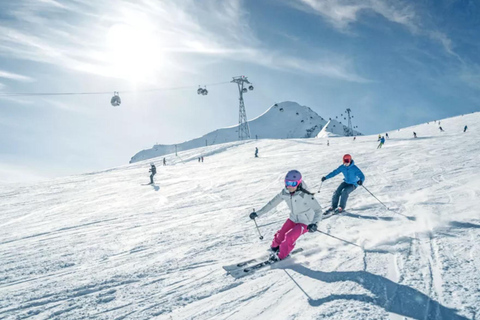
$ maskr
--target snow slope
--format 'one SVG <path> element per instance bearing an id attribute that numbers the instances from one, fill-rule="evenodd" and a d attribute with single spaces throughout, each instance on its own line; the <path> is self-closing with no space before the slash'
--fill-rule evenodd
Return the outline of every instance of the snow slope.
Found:
<path id="1" fill-rule="evenodd" d="M 376 136 L 330 138 L 330 147 L 321 139 L 270 140 L 235 142 L 190 150 L 167 156 L 168 166 L 162 167 L 159 159 L 155 186 L 141 185 L 148 182 L 148 161 L 105 171 L 63 178 L 28 186 L 0 187 L 0 319 L 382 319 L 479 319 L 480 307 L 480 199 L 479 166 L 480 113 L 442 120 L 443 133 L 432 123 L 390 132 L 384 148 L 377 150 Z M 296 243 L 304 252 L 253 275 L 236 280 L 221 270 L 223 265 L 265 253 L 273 235 L 288 216 L 285 203 L 257 220 L 265 239 L 261 241 L 248 215 L 253 208 L 259 208 L 280 191 L 286 170 L 295 168 L 301 171 L 312 191 L 319 190 L 321 177 L 337 167 L 345 152 L 351 153 L 366 176 L 365 186 L 392 210 L 387 210 L 362 188 L 352 192 L 346 214 L 321 221 L 318 229 L 362 246 L 365 250 L 319 233 L 303 235 Z M 325 181 L 317 197 L 325 208 L 341 177 Z M 195 159 L 200 153 L 209 155 L 201 164 Z M 260 158 L 253 158 L 253 148 L 259 145 Z M 419 139 L 411 138 L 412 129 L 418 133 Z M 467 133 L 461 132 L 465 124 L 470 125 Z"/>
<path id="2" fill-rule="evenodd" d="M 345 136 L 344 130 L 346 127 L 342 125 L 335 120 L 329 120 L 326 124 L 316 136 L 316 138 L 328 138 L 332 137 Z"/>
<path id="3" fill-rule="evenodd" d="M 315 112 L 306 106 L 301 106 L 294 102 L 287 101 L 275 104 L 271 107 L 263 114 L 249 121 L 250 134 L 252 139 L 282 139 L 315 137 L 325 125 L 327 122 Z M 228 142 L 238 141 L 238 125 L 230 127 L 219 129 L 209 133 L 199 138 L 177 144 L 177 151 L 182 151 L 200 147 Z M 175 145 L 155 145 L 152 149 L 143 150 L 139 152 L 131 158 L 130 163 L 132 163 L 164 155 L 175 152 Z M 328 127 L 328 131 L 344 136 L 348 129 L 334 119 L 332 125 Z"/>

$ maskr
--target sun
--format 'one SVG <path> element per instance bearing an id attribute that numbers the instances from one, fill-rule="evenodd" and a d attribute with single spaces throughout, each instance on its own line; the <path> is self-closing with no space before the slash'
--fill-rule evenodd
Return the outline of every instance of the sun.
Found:
<path id="1" fill-rule="evenodd" d="M 155 71 L 159 68 L 161 61 L 161 56 L 157 38 L 153 36 L 153 32 L 146 27 L 141 25 L 128 24 L 124 23 L 119 23 L 110 27 L 107 34 L 108 58 L 113 74 L 118 77 L 127 78 L 136 83 L 150 80 L 154 75 Z"/>

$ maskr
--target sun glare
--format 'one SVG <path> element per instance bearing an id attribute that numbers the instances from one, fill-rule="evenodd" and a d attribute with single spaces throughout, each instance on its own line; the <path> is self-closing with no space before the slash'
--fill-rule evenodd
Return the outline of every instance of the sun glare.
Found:
<path id="1" fill-rule="evenodd" d="M 107 42 L 109 50 L 109 57 L 112 67 L 112 73 L 120 77 L 129 79 L 136 83 L 150 80 L 154 75 L 155 70 L 160 66 L 161 61 L 160 52 L 158 49 L 158 40 L 153 36 L 152 32 L 145 27 L 122 23 L 113 25 L 109 30 L 107 34 Z"/>

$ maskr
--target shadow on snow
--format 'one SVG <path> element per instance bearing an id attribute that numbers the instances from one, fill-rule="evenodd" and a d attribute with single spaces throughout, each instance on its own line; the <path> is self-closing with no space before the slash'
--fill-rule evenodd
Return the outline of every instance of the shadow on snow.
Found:
<path id="1" fill-rule="evenodd" d="M 452 221 L 448 224 L 453 227 L 456 228 L 480 228 L 480 225 L 467 222 Z"/>
<path id="2" fill-rule="evenodd" d="M 374 220 L 378 220 L 391 221 L 395 219 L 392 217 L 381 217 L 364 215 L 356 214 L 345 211 L 341 214 L 344 216 L 361 219 Z"/>
<path id="3" fill-rule="evenodd" d="M 375 296 L 361 295 L 356 294 L 348 295 L 332 295 L 319 299 L 313 299 L 301 288 L 300 288 L 308 297 L 310 306 L 319 306 L 325 303 L 341 299 L 365 302 L 377 305 L 392 313 L 415 319 L 430 319 L 467 320 L 469 319 L 457 314 L 455 309 L 448 308 L 419 291 L 408 286 L 396 283 L 384 277 L 364 271 L 329 272 L 315 271 L 300 265 L 293 265 L 286 268 L 313 279 L 329 283 L 349 281 L 357 283 L 367 290 L 368 290 Z"/>

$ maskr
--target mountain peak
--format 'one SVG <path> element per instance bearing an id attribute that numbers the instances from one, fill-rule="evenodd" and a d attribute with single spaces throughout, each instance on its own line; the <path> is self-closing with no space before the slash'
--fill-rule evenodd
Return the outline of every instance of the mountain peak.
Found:
<path id="1" fill-rule="evenodd" d="M 323 118 L 310 108 L 291 101 L 277 102 L 259 116 L 248 121 L 251 139 L 284 139 L 307 138 L 316 137 L 321 130 L 327 125 L 328 121 Z M 156 145 L 149 149 L 140 151 L 132 157 L 130 163 L 136 162 L 160 156 L 178 151 L 182 151 L 209 145 L 238 141 L 238 124 L 234 126 L 218 129 L 198 138 L 174 145 Z M 345 136 L 348 132 L 348 128 L 337 121 L 331 120 L 331 125 L 327 126 L 326 130 L 337 136 Z M 361 133 L 354 131 L 354 134 L 361 135 Z"/>

